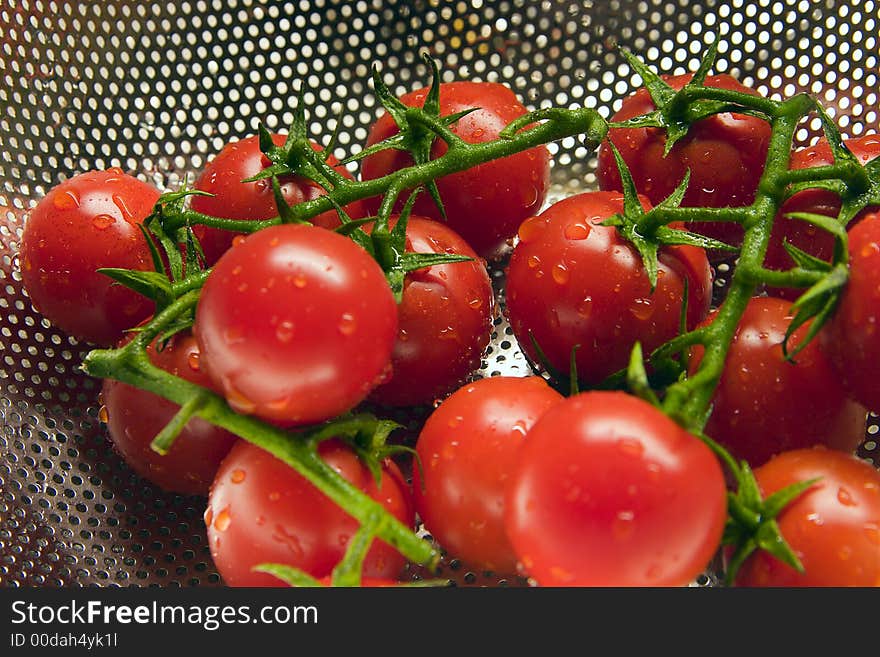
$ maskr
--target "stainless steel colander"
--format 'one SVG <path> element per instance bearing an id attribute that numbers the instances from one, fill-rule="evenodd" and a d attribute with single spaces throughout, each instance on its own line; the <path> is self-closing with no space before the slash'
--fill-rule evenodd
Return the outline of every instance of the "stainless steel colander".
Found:
<path id="1" fill-rule="evenodd" d="M 818 96 L 848 137 L 878 130 L 880 1 L 874 0 L 583 0 L 577 2 L 522 0 L 361 0 L 357 1 L 179 0 L 175 2 L 0 0 L 0 371 L 0 586 L 211 585 L 221 583 L 210 558 L 202 518 L 205 500 L 164 493 L 133 474 L 112 449 L 99 416 L 98 382 L 77 371 L 87 347 L 51 327 L 31 306 L 21 285 L 16 256 L 27 212 L 54 184 L 81 171 L 118 166 L 167 190 L 194 176 L 228 139 L 253 134 L 261 120 L 270 129 L 284 129 L 292 119 L 290 99 L 298 81 L 302 81 L 314 132 L 329 137 L 335 116 L 343 110 L 337 156 L 356 151 L 381 108 L 369 84 L 370 64 L 378 60 L 393 91 L 401 93 L 426 83 L 429 75 L 418 53 L 427 50 L 441 63 L 444 79 L 467 78 L 505 82 L 532 108 L 550 105 L 599 107 L 607 118 L 638 81 L 616 48 L 624 45 L 666 73 L 694 70 L 704 46 L 718 36 L 723 43 L 716 71 L 729 72 L 767 96 L 782 97 L 806 90 Z M 554 145 L 553 200 L 595 186 L 595 155 L 570 138 Z M 529 373 L 504 319 L 499 319 L 479 375 Z M 447 559 L 443 573 L 463 584 L 511 584 Z M 860 454 L 880 464 L 877 417 L 870 416 Z M 818 123 L 804 125 L 796 138 L 805 143 L 818 134 Z M 423 416 L 416 412 L 401 417 L 414 435 Z"/>

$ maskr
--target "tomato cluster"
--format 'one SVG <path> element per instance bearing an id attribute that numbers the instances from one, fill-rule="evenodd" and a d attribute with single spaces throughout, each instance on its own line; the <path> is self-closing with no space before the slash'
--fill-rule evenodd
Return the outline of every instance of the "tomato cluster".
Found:
<path id="1" fill-rule="evenodd" d="M 880 410 L 880 391 L 872 370 L 879 353 L 880 217 L 870 206 L 852 218 L 846 258 L 831 233 L 792 211 L 837 218 L 843 203 L 828 187 L 800 190 L 781 205 L 766 247 L 765 270 L 778 273 L 806 262 L 849 263 L 838 307 L 818 333 L 797 319 L 799 289 L 757 284 L 731 332 L 707 416 L 698 422 L 670 414 L 645 385 L 671 380 L 700 380 L 725 300 L 714 296 L 718 241 L 738 246 L 744 241 L 742 222 L 670 222 L 653 252 L 627 221 L 663 208 L 741 208 L 755 201 L 774 130 L 761 113 L 723 111 L 699 118 L 669 149 L 662 126 L 614 125 L 652 112 L 656 98 L 645 89 L 625 100 L 599 149 L 599 188 L 547 205 L 551 155 L 542 145 L 439 177 L 411 204 L 406 196 L 349 198 L 300 222 L 292 212 L 354 183 L 386 179 L 453 150 L 448 142 L 402 124 L 403 108 L 433 108 L 435 122 L 456 114 L 447 137 L 470 145 L 490 142 L 528 111 L 505 86 L 461 80 L 406 94 L 373 125 L 358 177 L 313 141 L 291 156 L 288 135 L 266 133 L 231 142 L 202 171 L 186 204 L 191 231 L 163 254 L 152 222 L 162 218 L 160 191 L 118 170 L 80 174 L 52 189 L 30 214 L 20 248 L 21 277 L 34 305 L 53 324 L 86 342 L 122 350 L 169 305 L 161 294 L 145 298 L 100 274 L 106 267 L 159 274 L 166 292 L 204 276 L 191 318 L 149 342 L 143 361 L 222 400 L 224 412 L 259 420 L 295 442 L 309 430 L 369 409 L 405 408 L 422 418 L 411 460 L 391 459 L 389 445 L 358 436 L 322 435 L 313 456 L 409 529 L 419 521 L 447 555 L 500 576 L 522 575 L 543 586 L 686 586 L 718 555 L 729 519 L 730 462 L 756 469 L 756 486 L 768 497 L 794 483 L 820 478 L 779 515 L 779 528 L 805 572 L 759 550 L 739 570 L 739 584 L 877 584 L 880 528 L 880 474 L 852 455 L 864 437 L 866 412 Z M 326 583 L 360 530 L 354 517 L 271 451 L 207 420 L 150 391 L 108 377 L 102 390 L 110 439 L 135 471 L 167 490 L 207 497 L 205 520 L 214 563 L 229 586 L 272 586 L 281 580 L 254 567 L 282 563 Z M 475 378 L 501 308 L 535 375 Z M 374 536 L 360 563 L 365 581 L 399 578 L 406 561 L 395 546 Z M 834 150 L 827 140 L 791 155 L 791 171 L 835 164 Z M 662 362 L 633 365 L 634 348 L 648 355 L 689 332 L 701 336 Z M 846 142 L 861 165 L 876 159 L 880 139 L 872 136 Z M 704 87 L 754 94 L 728 75 L 702 79 Z M 171 449 L 157 449 L 153 439 L 183 417 Z M 661 78 L 671 93 L 693 83 L 689 75 Z M 493 288 L 486 258 L 504 270 L 504 288 Z M 399 269 L 411 253 L 427 257 L 425 266 Z M 187 270 L 174 277 L 172 262 L 184 256 Z M 325 173 L 313 178 L 316 157 Z"/>

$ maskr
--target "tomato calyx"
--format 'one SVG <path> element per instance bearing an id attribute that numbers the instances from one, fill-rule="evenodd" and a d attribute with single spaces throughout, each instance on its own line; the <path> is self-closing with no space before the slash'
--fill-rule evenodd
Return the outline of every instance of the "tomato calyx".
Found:
<path id="1" fill-rule="evenodd" d="M 723 447 L 704 434 L 699 434 L 700 438 L 710 447 L 727 467 L 735 481 L 735 491 L 728 491 L 728 516 L 721 545 L 732 547 L 733 551 L 727 561 L 724 574 L 726 586 L 732 585 L 741 566 L 751 554 L 758 550 L 765 551 L 799 572 L 804 572 L 804 567 L 797 556 L 781 534 L 777 518 L 786 507 L 820 480 L 815 478 L 791 484 L 763 499 L 753 471 L 745 460 L 737 462 Z"/>
<path id="2" fill-rule="evenodd" d="M 639 58 L 626 49 L 621 47 L 622 55 L 642 79 L 656 109 L 644 115 L 627 120 L 613 123 L 610 127 L 619 128 L 651 127 L 664 129 L 666 133 L 664 156 L 668 155 L 674 145 L 688 134 L 692 124 L 715 114 L 733 111 L 742 114 L 753 114 L 762 118 L 768 118 L 772 111 L 772 105 L 761 110 L 753 107 L 753 102 L 744 106 L 740 104 L 743 94 L 721 94 L 722 99 L 700 98 L 692 100 L 693 94 L 709 89 L 703 85 L 718 55 L 718 43 L 717 39 L 708 48 L 691 80 L 681 89 L 677 91 Z"/>

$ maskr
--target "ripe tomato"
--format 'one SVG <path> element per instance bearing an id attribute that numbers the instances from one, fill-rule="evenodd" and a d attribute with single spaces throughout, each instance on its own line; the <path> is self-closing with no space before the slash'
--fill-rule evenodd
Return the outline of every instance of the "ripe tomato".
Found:
<path id="1" fill-rule="evenodd" d="M 754 200 L 758 182 L 763 171 L 770 137 L 770 124 L 760 118 L 735 113 L 720 113 L 694 123 L 687 135 L 674 144 L 668 155 L 663 156 L 666 140 L 665 130 L 657 128 L 611 128 L 607 138 L 617 147 L 631 173 L 637 189 L 656 205 L 672 193 L 690 169 L 690 181 L 682 205 L 710 207 L 747 206 Z M 597 177 L 601 190 L 622 190 L 621 182 L 615 159 L 606 142 L 599 147 Z M 720 222 L 698 222 L 689 225 L 694 231 L 737 246 L 743 238 L 740 224 Z M 641 88 L 625 99 L 611 121 L 623 121 L 652 111 L 656 108 L 646 88 Z M 706 77 L 705 86 L 742 92 L 756 95 L 755 91 L 743 85 L 729 75 L 715 75 Z M 693 78 L 692 74 L 662 77 L 673 89 L 679 90 Z"/>
<path id="2" fill-rule="evenodd" d="M 154 269 L 148 245 L 138 226 L 149 214 L 161 193 L 154 187 L 115 168 L 104 171 L 93 171 L 77 175 L 52 188 L 30 213 L 23 232 L 20 254 L 20 267 L 24 286 L 36 309 L 58 328 L 79 339 L 103 346 L 114 345 L 125 332 L 153 313 L 153 302 L 96 271 L 100 268 L 122 268 L 146 271 Z"/>
<path id="3" fill-rule="evenodd" d="M 397 406 L 426 404 L 449 393 L 480 365 L 480 359 L 490 339 L 494 309 L 494 295 L 491 281 L 483 262 L 461 237 L 445 225 L 422 217 L 411 216 L 407 224 L 407 251 L 422 253 L 442 253 L 466 255 L 474 260 L 433 266 L 411 272 L 405 279 L 402 301 L 398 306 L 399 328 L 392 355 L 392 377 L 371 393 L 371 399 L 381 404 Z"/>
<path id="4" fill-rule="evenodd" d="M 265 451 L 245 441 L 239 441 L 222 463 L 211 489 L 205 518 L 212 557 L 225 583 L 231 586 L 283 586 L 282 582 L 271 575 L 252 571 L 253 567 L 262 563 L 279 563 L 295 567 L 317 578 L 326 577 L 342 558 L 349 540 L 358 530 L 358 522 L 289 466 Z M 347 446 L 335 440 L 320 444 L 319 455 L 338 473 L 379 503 L 405 525 L 414 526 L 414 514 L 410 490 L 398 468 L 389 460 L 383 463 L 381 482 L 378 486 L 369 470 Z M 370 578 L 396 578 L 405 564 L 405 560 L 394 548 L 376 538 L 365 558 L 363 575 Z"/>
<path id="5" fill-rule="evenodd" d="M 192 209 L 208 215 L 241 220 L 263 220 L 279 216 L 270 179 L 246 183 L 241 181 L 257 174 L 271 164 L 260 150 L 259 136 L 256 135 L 228 144 L 209 162 L 194 184 L 196 189 L 212 193 L 213 197 L 193 196 L 191 202 Z M 318 184 L 302 176 L 291 175 L 278 178 L 282 193 L 289 206 L 314 199 L 326 193 Z M 209 265 L 213 264 L 231 245 L 236 233 L 215 228 L 199 227 L 196 232 Z M 341 224 L 336 210 L 330 210 L 313 218 L 311 223 L 333 229 Z M 364 217 L 364 208 L 359 200 L 345 207 L 346 212 L 353 218 Z M 341 174 L 351 179 L 351 174 L 330 154 L 327 162 Z M 278 146 L 282 146 L 286 138 L 285 134 L 272 134 L 272 140 Z M 318 144 L 312 143 L 313 149 L 319 153 L 322 149 Z"/>
<path id="6" fill-rule="evenodd" d="M 620 392 L 586 392 L 565 399 L 549 409 L 528 432 L 509 483 L 505 510 L 507 531 L 525 573 L 544 586 L 684 586 L 702 572 L 718 548 L 727 515 L 725 479 L 718 461 L 709 448 L 647 402 Z"/>
<path id="7" fill-rule="evenodd" d="M 783 270 L 791 268 L 795 264 L 783 246 L 784 240 L 816 257 L 830 262 L 833 254 L 834 238 L 830 233 L 801 220 L 784 218 L 787 213 L 802 212 L 837 217 L 841 208 L 840 198 L 831 191 L 819 189 L 810 189 L 797 193 L 785 202 L 775 220 L 765 259 L 765 266 L 770 269 Z M 796 151 L 791 155 L 790 169 L 796 169 L 833 165 L 834 158 L 828 141 L 823 137 L 814 146 Z M 880 155 L 880 135 L 869 134 L 845 141 L 846 145 L 863 164 Z M 771 294 L 794 300 L 804 290 L 773 288 Z M 863 210 L 850 223 L 850 227 L 862 220 L 873 209 L 869 207 Z"/>
<path id="8" fill-rule="evenodd" d="M 482 257 L 493 258 L 500 254 L 507 241 L 513 237 L 522 220 L 538 211 L 543 204 L 549 184 L 549 150 L 541 146 L 508 157 L 485 163 L 471 169 L 443 177 L 436 181 L 445 210 L 448 223 Z M 496 139 L 503 127 L 528 112 L 510 89 L 499 83 L 461 81 L 440 84 L 440 115 L 445 116 L 469 109 L 478 108 L 449 127 L 453 132 L 468 143 L 480 143 Z M 362 161 L 361 176 L 364 180 L 376 179 L 413 164 L 408 152 L 387 150 L 367 157 Z M 375 122 L 370 131 L 367 142 L 368 146 L 399 133 L 398 126 L 387 112 Z M 414 212 L 438 220 L 443 218 L 429 194 L 423 194 L 416 202 Z M 400 99 L 406 106 L 422 107 L 428 93 L 426 88 L 403 95 Z M 434 160 L 447 152 L 446 143 L 437 138 L 432 147 L 431 155 Z M 367 204 L 373 214 L 378 209 L 380 198 L 368 199 Z"/>
<path id="9" fill-rule="evenodd" d="M 515 248 L 507 272 L 507 310 L 512 328 L 519 344 L 530 358 L 538 360 L 529 336 L 530 331 L 554 368 L 567 373 L 572 348 L 579 345 L 576 357 L 579 379 L 592 385 L 627 365 L 633 344 L 639 340 L 646 353 L 678 334 L 685 279 L 689 282 L 688 324 L 691 328 L 707 315 L 711 298 L 711 272 L 704 251 L 696 247 L 680 246 L 662 248 L 657 286 L 653 294 L 638 251 L 622 238 L 616 228 L 600 225 L 604 220 L 623 209 L 622 195 L 614 192 L 587 192 L 559 201 L 539 215 L 524 222 L 518 231 L 520 240 Z"/>
<path id="10" fill-rule="evenodd" d="M 283 424 L 317 423 L 347 411 L 364 399 L 387 371 L 397 329 L 396 303 L 381 268 L 369 254 L 347 237 L 315 226 L 284 224 L 253 233 L 223 255 L 205 282 L 196 312 L 194 331 L 202 354 L 201 363 L 234 410 Z"/>
<path id="11" fill-rule="evenodd" d="M 516 556 L 506 534 L 503 520 L 505 491 L 516 457 L 528 431 L 545 412 L 564 398 L 541 378 L 533 377 L 491 377 L 465 385 L 444 400 L 425 422 L 415 447 L 422 467 L 414 467 L 413 485 L 417 512 L 427 529 L 444 549 L 470 566 L 507 574 L 516 573 Z"/>
<path id="12" fill-rule="evenodd" d="M 107 425 L 114 447 L 137 474 L 153 482 L 163 489 L 189 495 L 206 495 L 220 463 L 236 441 L 236 436 L 200 418 L 191 418 L 166 455 L 160 455 L 150 447 L 151 442 L 179 410 L 179 406 L 157 395 L 112 379 L 103 381 L 102 396 L 107 413 Z M 203 387 L 211 387 L 210 381 L 199 365 L 199 352 L 194 337 L 188 333 L 175 334 L 163 349 L 157 351 L 155 340 L 146 351 L 151 362 L 162 369 Z"/>
<path id="13" fill-rule="evenodd" d="M 778 455 L 754 471 L 762 493 L 765 497 L 790 485 L 815 478 L 822 478 L 784 509 L 777 519 L 782 536 L 800 560 L 805 570 L 802 574 L 763 551 L 753 553 L 738 572 L 736 583 L 741 586 L 824 587 L 856 586 L 873 587 L 880 585 L 880 472 L 869 464 L 851 455 L 820 448 L 789 451 Z"/>
<path id="14" fill-rule="evenodd" d="M 821 335 L 821 346 L 832 362 L 836 376 L 845 389 L 856 399 L 872 411 L 880 413 L 880 382 L 876 374 L 876 364 L 880 355 L 880 335 L 877 328 L 880 323 L 880 244 L 880 210 L 867 215 L 857 224 L 849 229 L 848 249 L 850 260 L 850 278 L 834 314 Z"/>
<path id="15" fill-rule="evenodd" d="M 815 340 L 798 353 L 793 364 L 783 359 L 782 342 L 792 318 L 790 301 L 770 297 L 755 297 L 750 302 L 741 319 L 726 359 L 724 370 L 712 400 L 713 410 L 705 429 L 708 435 L 729 449 L 733 455 L 757 467 L 779 452 L 821 444 L 844 451 L 853 451 L 864 438 L 866 410 L 849 398 L 841 386 L 831 364 Z M 808 326 L 802 326 L 789 342 L 792 349 L 803 339 Z M 693 372 L 702 358 L 702 348 L 696 348 L 690 367 Z"/>

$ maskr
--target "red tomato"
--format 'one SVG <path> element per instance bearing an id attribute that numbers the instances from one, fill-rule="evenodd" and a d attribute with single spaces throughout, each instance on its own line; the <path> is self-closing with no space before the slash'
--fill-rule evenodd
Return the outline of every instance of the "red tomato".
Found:
<path id="1" fill-rule="evenodd" d="M 214 197 L 192 196 L 191 205 L 193 210 L 213 216 L 242 220 L 264 220 L 279 216 L 270 179 L 246 183 L 241 181 L 257 174 L 272 163 L 260 151 L 258 134 L 228 144 L 208 163 L 194 185 L 196 189 L 212 193 Z M 326 191 L 315 182 L 299 175 L 281 176 L 278 181 L 285 199 L 290 206 L 325 195 Z M 237 233 L 213 228 L 199 227 L 197 234 L 209 265 L 214 263 L 230 246 Z M 330 210 L 313 218 L 311 223 L 333 229 L 341 224 L 336 210 Z M 363 217 L 365 213 L 360 200 L 345 207 L 346 212 L 353 218 Z M 330 154 L 327 162 L 348 179 L 352 175 Z M 282 146 L 286 138 L 285 134 L 272 134 L 275 145 Z M 313 149 L 319 153 L 322 149 L 318 144 L 312 143 Z"/>
<path id="2" fill-rule="evenodd" d="M 711 273 L 704 250 L 686 246 L 667 247 L 661 250 L 657 287 L 653 294 L 639 254 L 613 227 L 602 226 L 601 222 L 623 209 L 622 194 L 610 192 L 587 192 L 562 200 L 523 224 L 507 272 L 507 310 L 512 328 L 519 344 L 530 358 L 538 360 L 529 336 L 530 331 L 554 368 L 568 372 L 571 349 L 579 344 L 576 358 L 579 378 L 592 385 L 627 365 L 634 342 L 640 341 L 646 354 L 678 334 L 685 278 L 689 289 L 688 324 L 691 328 L 707 315 L 711 298 Z"/>
<path id="3" fill-rule="evenodd" d="M 638 191 L 656 205 L 671 194 L 684 178 L 686 171 L 690 170 L 690 181 L 682 205 L 698 207 L 747 206 L 754 200 L 758 182 L 763 171 L 770 137 L 770 124 L 757 117 L 731 113 L 721 113 L 693 123 L 688 134 L 677 142 L 667 156 L 663 156 L 666 140 L 665 131 L 658 128 L 611 128 L 607 138 L 617 147 L 631 173 Z M 621 182 L 614 155 L 604 142 L 599 148 L 597 176 L 600 190 L 621 190 Z M 688 225 L 695 231 L 737 246 L 743 238 L 740 224 L 719 222 L 699 222 Z M 622 121 L 653 111 L 655 107 L 646 87 L 626 98 L 611 120 Z M 757 95 L 728 74 L 706 77 L 705 86 Z M 692 74 L 663 77 L 673 89 L 679 90 L 693 78 Z"/>
<path id="4" fill-rule="evenodd" d="M 522 220 L 538 211 L 543 204 L 549 184 L 549 150 L 541 146 L 508 157 L 485 163 L 468 170 L 443 177 L 436 181 L 444 206 L 449 226 L 466 240 L 476 252 L 486 258 L 497 257 L 514 234 Z M 440 114 L 444 116 L 479 107 L 449 128 L 467 143 L 481 143 L 496 139 L 503 127 L 528 112 L 510 89 L 500 83 L 460 81 L 440 84 Z M 387 150 L 364 158 L 360 175 L 365 180 L 375 179 L 412 165 L 413 161 L 407 152 Z M 374 144 L 398 133 L 398 126 L 390 115 L 384 114 L 372 125 L 366 145 Z M 424 193 L 415 203 L 415 213 L 440 220 L 442 216 L 428 193 Z M 401 96 L 400 101 L 411 107 L 422 106 L 429 89 L 420 89 Z M 432 158 L 439 157 L 447 152 L 446 143 L 437 138 L 432 148 Z M 366 201 L 373 214 L 379 208 L 380 197 Z"/>
<path id="5" fill-rule="evenodd" d="M 480 365 L 481 357 L 489 341 L 494 311 L 494 295 L 491 281 L 484 264 L 464 240 L 445 225 L 422 217 L 411 216 L 407 224 L 407 251 L 422 253 L 442 253 L 466 255 L 474 260 L 434 266 L 409 273 L 405 280 L 402 301 L 398 306 L 399 328 L 392 355 L 392 377 L 371 393 L 371 399 L 382 404 L 397 406 L 426 404 L 449 393 Z"/>
<path id="6" fill-rule="evenodd" d="M 821 335 L 821 346 L 832 362 L 836 376 L 845 389 L 862 404 L 872 411 L 880 413 L 880 380 L 877 376 L 876 365 L 880 360 L 880 334 L 877 329 L 880 322 L 880 244 L 880 212 L 876 211 L 865 216 L 862 221 L 849 229 L 848 249 L 850 260 L 850 278 L 834 314 Z"/>
<path id="7" fill-rule="evenodd" d="M 834 239 L 830 233 L 800 220 L 784 218 L 786 213 L 801 212 L 837 217 L 841 208 L 840 198 L 829 190 L 812 189 L 797 193 L 784 203 L 775 221 L 765 259 L 765 266 L 770 269 L 783 270 L 791 268 L 795 264 L 784 248 L 783 242 L 787 241 L 810 254 L 827 261 L 832 260 Z M 827 140 L 823 137 L 814 146 L 796 151 L 792 154 L 790 168 L 794 170 L 835 164 L 834 158 Z M 846 145 L 863 164 L 880 155 L 880 135 L 870 134 L 845 141 Z M 792 300 L 803 293 L 803 289 L 786 289 L 772 288 L 771 294 Z M 873 209 L 867 207 L 852 220 L 851 226 L 860 221 Z"/>
<path id="8" fill-rule="evenodd" d="M 153 266 L 148 245 L 138 226 L 148 216 L 160 195 L 157 189 L 115 168 L 104 171 L 96 171 L 80 174 L 55 186 L 31 211 L 23 232 L 20 254 L 20 267 L 24 286 L 36 309 L 54 325 L 78 339 L 104 346 L 114 345 L 126 330 L 133 327 L 152 313 L 154 306 L 152 301 L 96 272 L 100 268 L 120 268 L 151 271 Z"/>
<path id="9" fill-rule="evenodd" d="M 705 569 L 719 545 L 727 514 L 725 479 L 721 467 L 709 448 L 647 402 L 620 392 L 587 392 L 570 397 L 550 408 L 528 432 L 509 483 L 506 500 L 506 528 L 524 572 L 543 586 L 677 586 L 689 583 Z"/>
<path id="10" fill-rule="evenodd" d="M 739 570 L 735 583 L 741 586 L 758 587 L 836 587 L 847 586 L 870 587 L 880 586 L 880 472 L 867 463 L 851 455 L 819 448 L 789 451 L 778 455 L 756 470 L 755 474 L 762 493 L 765 497 L 790 485 L 815 478 L 822 478 L 784 509 L 777 519 L 782 536 L 800 560 L 806 572 L 802 574 L 763 551 L 754 552 Z"/>
<path id="11" fill-rule="evenodd" d="M 252 571 L 253 567 L 263 563 L 279 563 L 295 567 L 317 578 L 326 577 L 343 557 L 348 542 L 358 529 L 358 522 L 289 466 L 265 451 L 245 441 L 239 441 L 222 463 L 212 487 L 205 516 L 211 553 L 220 574 L 227 585 L 239 587 L 256 586 L 283 586 L 282 582 L 272 575 Z M 376 501 L 403 523 L 410 526 L 415 525 L 411 492 L 398 468 L 390 461 L 384 461 L 381 482 L 378 486 L 368 469 L 348 447 L 334 439 L 320 444 L 319 455 L 338 473 Z M 370 578 L 396 578 L 405 564 L 405 559 L 393 548 L 376 538 L 365 558 L 363 576 Z"/>
<path id="12" fill-rule="evenodd" d="M 222 256 L 205 283 L 196 312 L 194 331 L 202 353 L 201 364 L 235 410 L 281 424 L 309 424 L 335 417 L 362 401 L 388 370 L 397 327 L 397 306 L 382 270 L 369 254 L 347 237 L 313 226 L 284 224 L 253 233 Z"/>
<path id="13" fill-rule="evenodd" d="M 236 436 L 200 418 L 192 418 L 165 455 L 160 455 L 150 447 L 151 442 L 179 410 L 179 406 L 150 392 L 107 378 L 103 383 L 102 396 L 107 413 L 108 429 L 115 448 L 137 474 L 148 479 L 163 489 L 189 495 L 206 495 L 220 463 L 236 441 Z M 211 383 L 199 365 L 199 352 L 194 337 L 187 333 L 175 335 L 161 351 L 157 351 L 155 340 L 146 351 L 151 362 L 162 369 L 203 387 L 211 387 Z"/>
<path id="14" fill-rule="evenodd" d="M 747 461 L 753 467 L 759 466 L 775 454 L 793 449 L 821 444 L 844 451 L 853 451 L 864 439 L 866 410 L 846 395 L 828 359 L 820 349 L 818 341 L 814 340 L 798 353 L 794 364 L 783 361 L 782 342 L 792 318 L 790 301 L 770 297 L 755 297 L 750 302 L 741 319 L 726 359 L 724 371 L 712 400 L 713 410 L 705 429 L 707 435 L 727 447 L 734 456 Z M 790 343 L 792 350 L 803 339 L 808 326 L 802 326 L 794 335 Z M 697 348 L 690 366 L 693 373 L 701 360 L 703 348 Z"/>
<path id="15" fill-rule="evenodd" d="M 470 566 L 507 574 L 516 573 L 516 556 L 506 534 L 504 524 L 504 498 L 507 484 L 522 442 L 534 423 L 550 408 L 564 398 L 541 378 L 533 377 L 490 377 L 464 386 L 445 399 L 427 420 L 419 436 L 416 447 L 423 471 L 414 466 L 414 490 L 416 509 L 426 528 L 444 549 Z"/>

